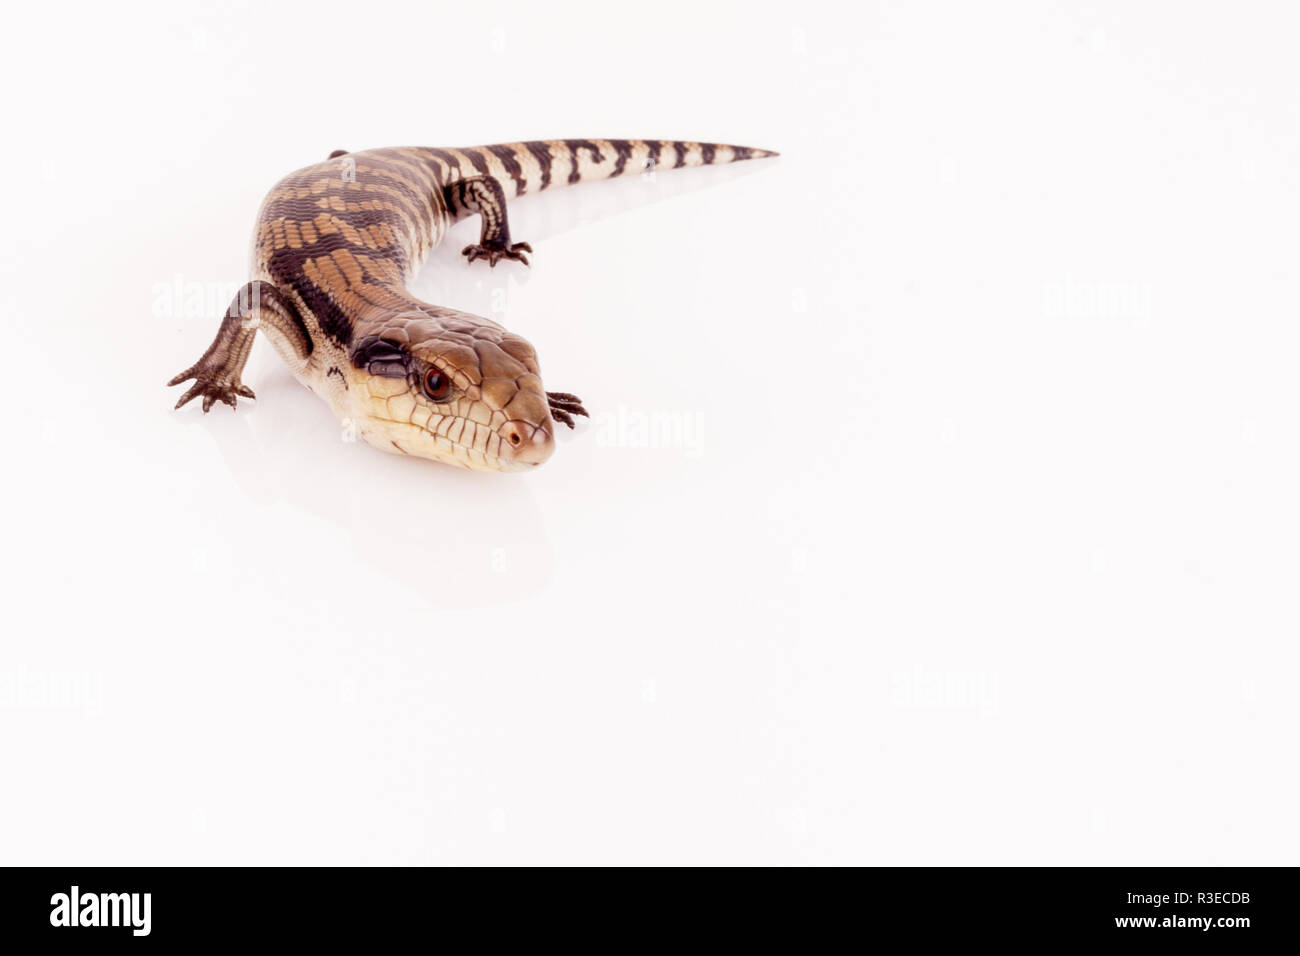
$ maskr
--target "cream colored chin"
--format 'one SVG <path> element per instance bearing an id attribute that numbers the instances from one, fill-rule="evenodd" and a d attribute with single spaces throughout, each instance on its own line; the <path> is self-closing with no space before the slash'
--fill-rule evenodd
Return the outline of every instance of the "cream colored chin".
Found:
<path id="1" fill-rule="evenodd" d="M 515 473 L 529 470 L 537 466 L 533 464 L 519 462 L 505 459 L 484 457 L 480 460 L 471 461 L 455 457 L 447 457 L 440 453 L 425 455 L 415 455 L 438 463 L 457 467 L 469 470 L 506 473 Z"/>
<path id="2" fill-rule="evenodd" d="M 466 446 L 450 443 L 415 424 L 371 417 L 361 429 L 361 437 L 366 443 L 387 453 L 419 458 L 469 470 L 512 473 L 530 470 L 533 464 L 494 457 Z"/>
<path id="3" fill-rule="evenodd" d="M 537 467 L 537 463 L 527 463 L 501 459 L 495 459 L 495 469 L 505 473 L 513 473 L 527 471 Z"/>

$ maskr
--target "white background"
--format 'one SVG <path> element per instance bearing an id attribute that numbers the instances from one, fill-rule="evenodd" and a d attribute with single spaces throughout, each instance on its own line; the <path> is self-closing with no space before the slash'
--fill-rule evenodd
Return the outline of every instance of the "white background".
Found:
<path id="1" fill-rule="evenodd" d="M 182 3 L 9 11 L 0 70 L 6 102 L 0 302 L 4 313 L 3 642 L 0 646 L 0 861 L 26 864 L 453 863 L 1281 864 L 1297 862 L 1297 573 L 1300 569 L 1299 64 L 1290 4 L 1004 3 L 588 4 L 566 11 L 530 3 L 249 5 L 234 14 Z M 470 474 L 345 443 L 333 416 L 258 344 L 245 377 L 258 402 L 175 413 L 165 382 L 208 345 L 231 287 L 245 281 L 254 211 L 275 179 L 334 150 L 565 137 L 683 137 L 780 149 L 781 159 L 558 191 L 513 205 L 514 237 L 534 243 L 534 268 L 467 266 L 457 253 L 478 225 L 461 224 L 415 286 L 430 301 L 496 316 L 537 345 L 548 387 L 579 393 L 595 417 L 534 474 Z"/>

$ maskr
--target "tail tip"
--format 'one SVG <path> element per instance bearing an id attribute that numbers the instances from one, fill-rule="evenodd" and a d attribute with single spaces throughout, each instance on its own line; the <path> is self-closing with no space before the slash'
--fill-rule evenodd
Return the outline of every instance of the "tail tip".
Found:
<path id="1" fill-rule="evenodd" d="M 759 159 L 775 157 L 780 155 L 778 151 L 759 148 L 742 146 L 731 146 L 733 160 L 740 160 Z"/>

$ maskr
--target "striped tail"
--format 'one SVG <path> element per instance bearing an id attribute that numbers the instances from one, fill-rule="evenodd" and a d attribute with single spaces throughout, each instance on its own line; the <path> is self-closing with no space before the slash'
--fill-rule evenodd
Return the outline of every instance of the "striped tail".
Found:
<path id="1" fill-rule="evenodd" d="M 597 139 L 567 139 L 523 142 L 454 149 L 420 150 L 437 158 L 447 171 L 445 182 L 482 175 L 491 175 L 503 185 L 509 198 L 541 191 L 557 185 L 566 185 L 656 170 L 722 164 L 748 159 L 778 156 L 774 151 L 732 145 L 678 141 Z"/>

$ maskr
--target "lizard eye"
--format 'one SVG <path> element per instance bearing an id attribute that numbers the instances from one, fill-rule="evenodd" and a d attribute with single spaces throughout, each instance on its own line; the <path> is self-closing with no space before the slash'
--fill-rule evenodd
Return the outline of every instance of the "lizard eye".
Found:
<path id="1" fill-rule="evenodd" d="M 426 374 L 423 380 L 424 393 L 433 401 L 441 401 L 446 398 L 450 390 L 450 382 L 447 376 L 437 369 L 430 369 Z"/>

